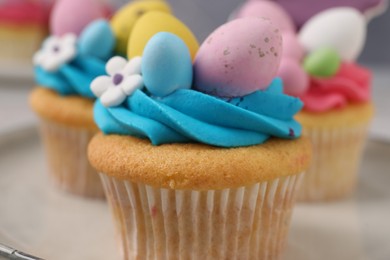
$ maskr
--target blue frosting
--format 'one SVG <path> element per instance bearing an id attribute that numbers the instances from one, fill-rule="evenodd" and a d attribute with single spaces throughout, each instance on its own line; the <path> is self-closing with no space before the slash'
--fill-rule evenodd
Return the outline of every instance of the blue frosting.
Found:
<path id="1" fill-rule="evenodd" d="M 220 147 L 238 147 L 255 145 L 263 143 L 272 136 L 287 139 L 293 139 L 300 136 L 302 129 L 300 124 L 294 120 L 294 115 L 303 108 L 303 104 L 299 99 L 283 94 L 283 88 L 282 81 L 277 77 L 266 91 L 258 91 L 244 97 L 231 99 L 222 99 L 189 89 L 180 89 L 165 97 L 154 97 L 140 90 L 133 93 L 121 106 L 106 108 L 98 100 L 95 104 L 94 111 L 95 121 L 100 129 L 106 134 L 112 134 L 129 135 L 149 139 L 154 146 L 168 143 L 180 143 L 197 142 Z"/>
<path id="2" fill-rule="evenodd" d="M 91 57 L 86 58 L 79 55 L 73 61 L 60 67 L 58 71 L 54 72 L 47 72 L 42 67 L 38 66 L 34 68 L 36 81 L 41 86 L 46 87 L 54 90 L 62 95 L 80 95 L 89 98 L 95 98 L 89 87 L 92 81 L 98 76 L 105 74 L 105 62 Z"/>
<path id="3" fill-rule="evenodd" d="M 45 71 L 41 66 L 35 66 L 34 70 L 36 82 L 41 86 L 52 89 L 59 93 L 61 95 L 78 95 L 89 98 L 94 99 L 96 98 L 90 89 L 91 82 L 97 77 L 105 74 L 105 66 L 107 61 L 112 55 L 115 43 L 115 37 L 107 21 L 103 20 L 98 20 L 93 22 L 84 29 L 77 41 L 77 53 L 75 58 L 67 64 L 63 64 L 56 72 Z"/>

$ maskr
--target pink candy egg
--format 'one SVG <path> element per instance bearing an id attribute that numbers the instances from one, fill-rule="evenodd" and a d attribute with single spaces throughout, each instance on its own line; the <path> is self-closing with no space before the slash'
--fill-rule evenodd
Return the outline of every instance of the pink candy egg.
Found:
<path id="1" fill-rule="evenodd" d="M 283 35 L 283 59 L 285 58 L 289 58 L 294 59 L 298 61 L 302 60 L 305 54 L 305 51 L 303 47 L 299 41 L 297 35 L 293 32 L 284 32 Z"/>
<path id="2" fill-rule="evenodd" d="M 289 95 L 294 96 L 299 96 L 304 93 L 305 93 L 309 86 L 309 78 L 307 74 L 303 69 L 298 61 L 288 58 L 283 58 L 279 67 L 278 76 L 282 78 L 284 86 L 284 92 Z"/>
<path id="3" fill-rule="evenodd" d="M 95 20 L 100 18 L 104 18 L 107 12 L 104 6 L 97 0 L 57 0 L 52 12 L 50 20 L 50 25 L 51 33 L 55 35 L 60 36 L 67 33 L 73 33 L 79 35 L 84 28 L 90 23 Z"/>
<path id="4" fill-rule="evenodd" d="M 296 28 L 294 23 L 292 19 L 285 9 L 277 3 L 270 1 L 249 1 L 242 6 L 237 15 L 237 18 L 250 17 L 262 17 L 270 19 L 275 26 L 281 29 L 283 32 L 288 31 L 296 32 Z"/>
<path id="5" fill-rule="evenodd" d="M 201 46 L 196 56 L 194 67 L 195 88 L 206 93 L 222 97 L 235 97 L 244 96 L 257 90 L 266 89 L 274 78 L 278 70 L 282 54 L 282 37 L 280 31 L 274 25 L 264 18 L 249 17 L 232 21 L 216 29 L 206 40 Z"/>

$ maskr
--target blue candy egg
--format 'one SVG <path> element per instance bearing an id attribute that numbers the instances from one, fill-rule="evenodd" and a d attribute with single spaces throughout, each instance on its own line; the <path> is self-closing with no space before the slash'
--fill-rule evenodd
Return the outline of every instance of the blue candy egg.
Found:
<path id="1" fill-rule="evenodd" d="M 184 41 L 174 34 L 165 32 L 161 32 L 154 35 L 148 42 L 144 50 L 142 60 L 142 73 L 145 86 L 152 95 L 163 97 L 168 95 L 179 89 L 187 89 L 191 88 L 193 76 L 192 62 L 189 50 Z"/>
<path id="2" fill-rule="evenodd" d="M 109 24 L 106 20 L 97 20 L 89 24 L 81 33 L 78 41 L 78 45 L 80 53 L 86 55 L 93 56 L 102 59 L 106 59 L 113 55 L 112 54 L 115 44 L 115 37 L 111 28 Z"/>

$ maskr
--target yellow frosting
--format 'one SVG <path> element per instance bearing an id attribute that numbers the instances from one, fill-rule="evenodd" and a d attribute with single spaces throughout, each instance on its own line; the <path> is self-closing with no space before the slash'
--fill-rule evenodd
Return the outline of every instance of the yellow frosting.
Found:
<path id="1" fill-rule="evenodd" d="M 129 59 L 138 56 L 142 56 L 145 47 L 147 43 L 156 33 L 161 32 L 169 32 L 174 34 L 181 38 L 185 42 L 189 49 L 192 59 L 194 59 L 195 55 L 199 48 L 199 45 L 197 40 L 189 28 L 175 17 L 169 14 L 161 12 L 149 12 L 140 18 L 135 25 L 130 37 L 128 44 L 128 50 L 127 54 Z"/>
<path id="2" fill-rule="evenodd" d="M 163 1 L 159 0 L 145 0 L 139 1 L 132 2 L 127 5 L 119 10 L 113 17 L 111 21 L 111 26 L 117 39 L 116 52 L 122 55 L 126 55 L 129 37 L 137 20 L 147 12 L 152 11 L 157 11 L 169 13 L 171 12 L 169 5 Z"/>

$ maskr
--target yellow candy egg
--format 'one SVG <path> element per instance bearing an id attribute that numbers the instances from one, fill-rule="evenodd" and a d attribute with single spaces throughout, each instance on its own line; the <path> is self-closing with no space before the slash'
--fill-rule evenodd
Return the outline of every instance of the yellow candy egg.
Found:
<path id="1" fill-rule="evenodd" d="M 197 39 L 188 27 L 179 20 L 173 16 L 173 15 L 161 12 L 153 11 L 154 12 L 149 12 L 140 18 L 137 22 L 130 36 L 128 44 L 128 51 L 127 49 L 128 58 L 132 58 L 138 56 L 142 56 L 145 47 L 147 43 L 153 36 L 159 32 L 167 32 L 172 33 L 181 38 L 186 44 L 189 49 L 192 58 L 193 60 L 199 48 L 199 45 Z"/>
<path id="2" fill-rule="evenodd" d="M 117 40 L 116 49 L 117 54 L 125 55 L 127 52 L 127 48 L 129 37 L 137 20 L 141 17 L 146 13 L 152 11 L 157 11 L 169 13 L 171 12 L 169 5 L 165 1 L 157 0 L 145 0 L 139 1 L 132 2 L 128 4 L 119 10 L 113 17 L 111 21 L 111 26 L 114 32 L 115 36 Z"/>

